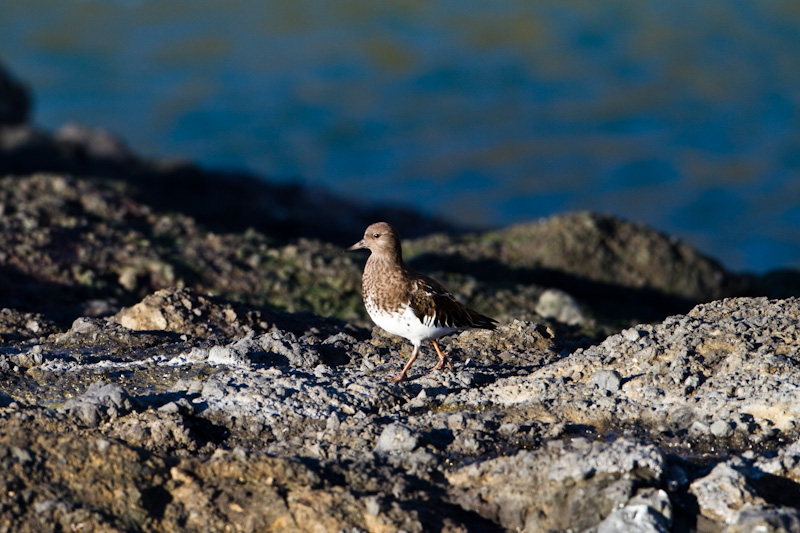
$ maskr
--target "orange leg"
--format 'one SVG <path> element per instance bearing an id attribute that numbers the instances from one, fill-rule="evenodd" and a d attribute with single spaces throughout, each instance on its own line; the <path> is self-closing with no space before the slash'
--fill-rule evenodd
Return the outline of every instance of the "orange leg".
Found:
<path id="1" fill-rule="evenodd" d="M 439 359 L 438 363 L 434 366 L 432 370 L 438 370 L 443 371 L 445 366 L 451 371 L 453 371 L 453 367 L 447 356 L 442 352 L 437 342 L 434 338 L 432 341 L 438 355 Z"/>
<path id="2" fill-rule="evenodd" d="M 402 370 L 398 375 L 392 377 L 388 377 L 389 381 L 398 382 L 407 379 L 407 373 L 410 368 L 416 359 L 419 351 L 419 346 L 414 346 L 414 348 L 410 358 Z"/>

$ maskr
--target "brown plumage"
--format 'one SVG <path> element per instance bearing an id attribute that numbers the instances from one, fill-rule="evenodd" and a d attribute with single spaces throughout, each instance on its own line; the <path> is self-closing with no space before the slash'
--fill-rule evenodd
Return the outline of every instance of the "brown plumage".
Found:
<path id="1" fill-rule="evenodd" d="M 397 381 L 406 379 L 408 370 L 416 359 L 421 343 L 425 340 L 431 340 L 440 359 L 433 370 L 442 370 L 445 366 L 452 370 L 452 365 L 438 345 L 438 338 L 461 329 L 472 328 L 494 329 L 497 323 L 494 319 L 480 314 L 459 302 L 437 281 L 413 270 L 404 263 L 399 236 L 395 229 L 384 221 L 368 226 L 362 240 L 347 249 L 349 251 L 368 248 L 371 252 L 362 277 L 364 302 L 369 315 L 377 325 L 388 332 L 405 338 L 412 342 L 414 349 L 409 360 L 400 373 L 390 380 Z"/>

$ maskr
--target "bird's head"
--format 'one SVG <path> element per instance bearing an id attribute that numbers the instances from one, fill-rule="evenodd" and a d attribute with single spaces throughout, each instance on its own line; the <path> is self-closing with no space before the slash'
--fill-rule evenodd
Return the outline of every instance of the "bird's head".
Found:
<path id="1" fill-rule="evenodd" d="M 358 242 L 346 249 L 350 251 L 366 248 L 377 254 L 386 255 L 394 255 L 401 256 L 401 247 L 399 234 L 392 226 L 385 222 L 377 222 L 369 226 L 366 230 L 363 238 Z"/>

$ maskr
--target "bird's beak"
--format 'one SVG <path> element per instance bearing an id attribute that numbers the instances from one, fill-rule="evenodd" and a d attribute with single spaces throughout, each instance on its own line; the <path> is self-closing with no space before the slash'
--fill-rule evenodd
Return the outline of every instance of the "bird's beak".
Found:
<path id="1" fill-rule="evenodd" d="M 355 250 L 367 248 L 367 245 L 364 239 L 363 239 L 346 249 L 345 251 L 353 251 Z"/>

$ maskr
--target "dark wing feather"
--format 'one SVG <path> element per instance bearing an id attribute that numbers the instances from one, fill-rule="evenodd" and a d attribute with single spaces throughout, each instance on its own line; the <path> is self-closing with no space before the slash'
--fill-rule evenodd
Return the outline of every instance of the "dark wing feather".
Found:
<path id="1" fill-rule="evenodd" d="M 459 302 L 439 283 L 431 278 L 417 274 L 410 285 L 410 306 L 416 315 L 423 321 L 435 316 L 435 325 L 440 327 L 496 329 L 496 320 L 480 314 Z"/>

